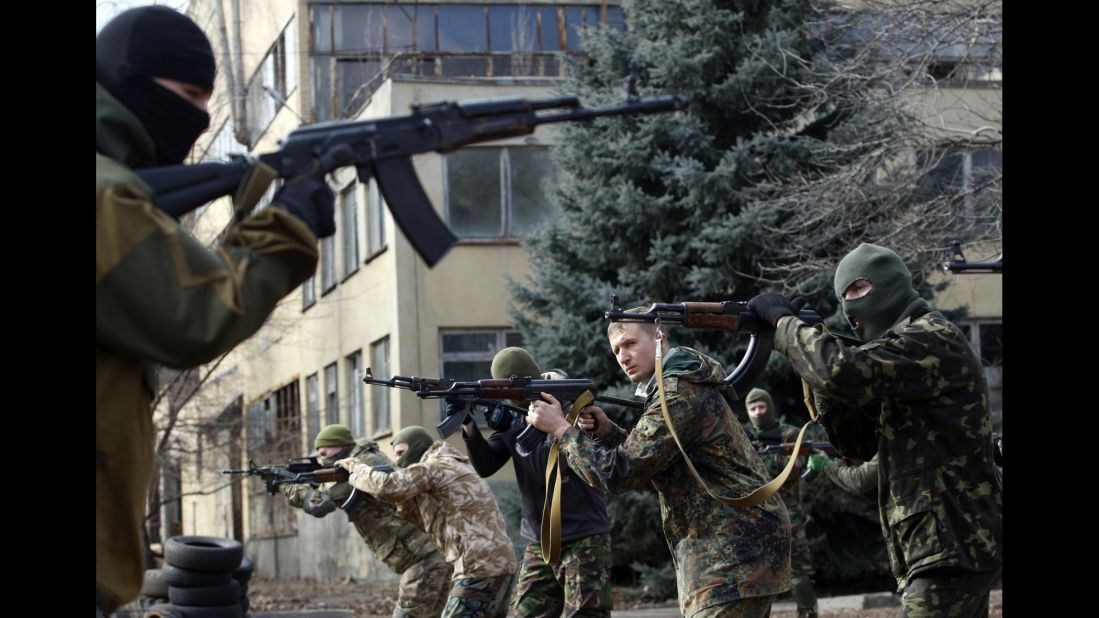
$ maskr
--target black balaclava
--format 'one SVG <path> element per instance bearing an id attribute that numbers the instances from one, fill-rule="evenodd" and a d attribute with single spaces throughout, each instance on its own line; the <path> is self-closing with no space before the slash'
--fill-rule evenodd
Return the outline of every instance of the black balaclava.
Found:
<path id="1" fill-rule="evenodd" d="M 849 320 L 853 317 L 858 320 L 860 326 L 852 328 L 860 341 L 866 342 L 879 338 L 905 318 L 925 312 L 930 308 L 913 287 L 911 273 L 897 254 L 887 248 L 863 242 L 859 247 L 847 254 L 839 263 L 834 278 L 834 290 Z M 874 286 L 864 297 L 844 301 L 843 295 L 848 286 L 860 279 L 865 279 Z"/>
<path id="2" fill-rule="evenodd" d="M 106 25 L 96 37 L 96 81 L 138 117 L 155 144 L 158 165 L 181 164 L 197 138 L 210 124 L 209 114 L 195 107 L 192 103 L 152 81 L 153 77 L 166 78 L 198 86 L 206 91 L 212 91 L 216 69 L 212 46 L 202 30 L 187 16 L 165 6 L 147 6 L 123 12 Z"/>

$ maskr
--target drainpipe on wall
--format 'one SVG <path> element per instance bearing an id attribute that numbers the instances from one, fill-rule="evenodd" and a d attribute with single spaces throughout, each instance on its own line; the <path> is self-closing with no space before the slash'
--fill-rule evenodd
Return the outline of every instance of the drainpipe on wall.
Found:
<path id="1" fill-rule="evenodd" d="M 216 11 L 220 33 L 222 65 L 227 67 L 226 76 L 226 81 L 230 99 L 230 111 L 234 129 L 234 137 L 239 144 L 251 147 L 251 133 L 245 110 L 246 97 L 243 90 L 240 18 L 240 13 L 238 0 L 229 0 L 233 19 L 232 46 L 230 42 L 222 0 L 215 0 Z M 231 52 L 234 45 L 237 53 L 234 57 Z"/>

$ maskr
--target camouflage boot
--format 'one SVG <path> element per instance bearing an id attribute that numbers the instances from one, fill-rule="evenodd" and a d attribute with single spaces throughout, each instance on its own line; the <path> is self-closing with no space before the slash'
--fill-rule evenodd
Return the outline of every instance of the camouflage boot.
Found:
<path id="1" fill-rule="evenodd" d="M 791 579 L 791 584 L 792 588 L 791 592 L 796 602 L 798 608 L 797 613 L 798 618 L 818 618 L 818 603 L 814 588 L 810 579 L 804 576 L 798 576 Z"/>

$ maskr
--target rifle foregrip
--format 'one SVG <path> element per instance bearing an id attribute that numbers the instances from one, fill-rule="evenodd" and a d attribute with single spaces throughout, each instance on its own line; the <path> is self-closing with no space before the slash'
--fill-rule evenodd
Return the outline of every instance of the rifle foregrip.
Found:
<path id="1" fill-rule="evenodd" d="M 684 323 L 689 328 L 695 328 L 723 330 L 729 332 L 738 332 L 741 328 L 742 324 L 742 320 L 740 316 L 724 314 L 697 314 L 688 313 Z"/>

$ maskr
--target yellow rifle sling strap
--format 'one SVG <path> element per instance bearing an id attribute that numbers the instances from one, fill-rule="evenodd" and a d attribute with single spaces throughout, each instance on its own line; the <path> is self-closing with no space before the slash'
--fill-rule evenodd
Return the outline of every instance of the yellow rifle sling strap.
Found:
<path id="1" fill-rule="evenodd" d="M 802 427 L 799 433 L 791 456 L 782 472 L 770 482 L 754 490 L 745 496 L 738 498 L 734 498 L 717 495 L 708 486 L 698 473 L 683 447 L 673 424 L 668 410 L 663 382 L 661 343 L 658 340 L 656 351 L 656 381 L 663 418 L 686 463 L 691 474 L 697 482 L 711 497 L 725 504 L 738 507 L 749 507 L 760 503 L 775 493 L 784 484 L 795 465 L 797 456 L 805 431 L 816 419 L 815 410 L 812 406 L 807 383 L 803 382 L 803 386 L 812 419 Z"/>
<path id="2" fill-rule="evenodd" d="M 238 187 L 233 199 L 234 207 L 239 219 L 250 213 L 265 193 L 278 174 L 276 170 L 262 161 L 257 161 L 247 172 Z"/>
<path id="3" fill-rule="evenodd" d="M 560 467 L 558 444 L 556 438 L 551 445 L 547 462 L 545 483 L 547 489 L 547 493 L 542 515 L 540 539 L 543 558 L 547 564 L 556 564 L 560 562 L 561 556 L 561 491 L 562 475 Z M 570 426 L 574 424 L 577 416 L 581 410 L 592 403 L 594 396 L 588 389 L 575 399 L 565 419 Z M 552 496 L 550 490 L 551 480 L 553 481 Z"/>

